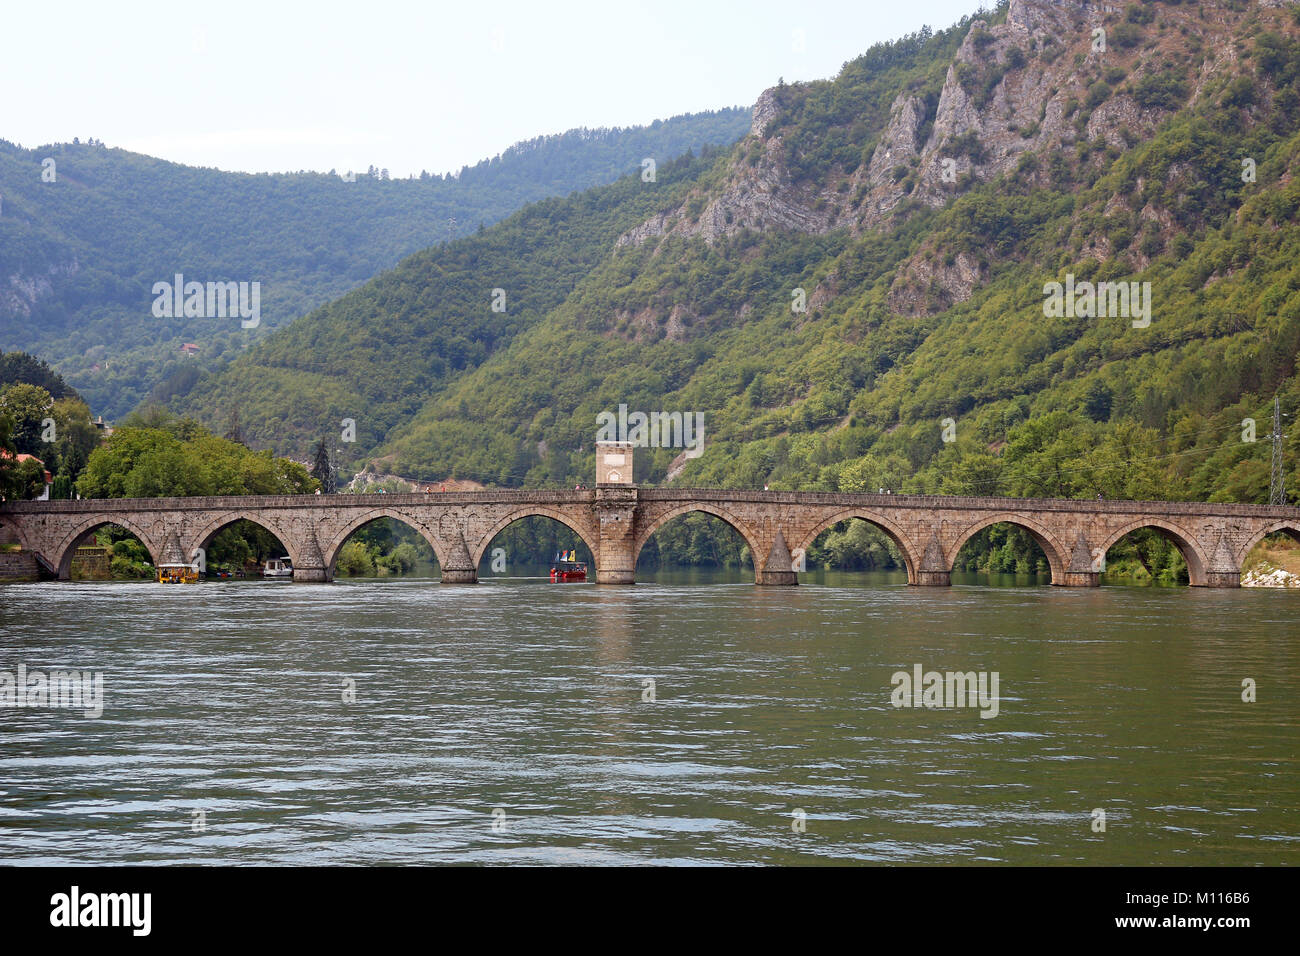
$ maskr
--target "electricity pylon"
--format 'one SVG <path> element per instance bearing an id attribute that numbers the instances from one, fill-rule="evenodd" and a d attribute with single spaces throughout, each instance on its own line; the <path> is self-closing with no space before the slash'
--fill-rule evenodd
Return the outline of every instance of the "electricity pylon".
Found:
<path id="1" fill-rule="evenodd" d="M 1285 477 L 1283 465 L 1283 442 L 1284 436 L 1281 429 L 1281 416 L 1279 399 L 1275 395 L 1272 435 L 1272 456 L 1269 505 L 1286 505 Z"/>

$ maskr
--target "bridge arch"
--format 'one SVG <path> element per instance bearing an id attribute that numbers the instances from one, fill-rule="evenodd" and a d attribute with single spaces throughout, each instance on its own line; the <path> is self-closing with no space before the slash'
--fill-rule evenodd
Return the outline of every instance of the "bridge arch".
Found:
<path id="1" fill-rule="evenodd" d="M 297 566 L 299 557 L 297 541 L 263 514 L 247 511 L 234 511 L 222 513 L 212 520 L 197 533 L 189 544 L 190 548 L 199 548 L 208 549 L 216 535 L 226 528 L 242 520 L 259 527 L 276 538 L 284 548 L 291 561 Z M 193 554 L 185 554 L 186 559 L 193 560 Z"/>
<path id="2" fill-rule="evenodd" d="M 1065 548 L 1053 532 L 1042 524 L 1021 514 L 1006 512 L 984 517 L 963 531 L 952 548 L 944 557 L 947 571 L 951 572 L 962 547 L 976 534 L 996 524 L 1005 523 L 1014 525 L 1029 533 L 1042 550 L 1050 568 L 1052 584 L 1061 586 L 1065 581 L 1065 573 L 1069 563 L 1069 549 Z"/>
<path id="3" fill-rule="evenodd" d="M 338 555 L 350 535 L 371 522 L 384 518 L 388 518 L 403 524 L 416 532 L 429 544 L 440 567 L 445 567 L 445 556 L 441 544 L 432 533 L 413 516 L 395 508 L 389 507 L 379 507 L 356 516 L 349 520 L 327 545 L 322 549 L 325 566 L 332 580 Z"/>
<path id="4" fill-rule="evenodd" d="M 149 554 L 155 568 L 159 563 L 161 551 L 161 543 L 155 541 L 149 531 L 130 517 L 122 514 L 105 515 L 101 513 L 88 517 L 77 524 L 56 547 L 55 554 L 49 556 L 53 565 L 57 568 L 58 579 L 64 581 L 70 580 L 72 562 L 79 544 L 99 528 L 114 525 L 122 528 L 134 535 Z"/>
<path id="5" fill-rule="evenodd" d="M 1130 522 L 1110 533 L 1101 546 L 1103 556 L 1109 553 L 1110 549 L 1127 535 L 1134 531 L 1150 528 L 1160 531 L 1177 547 L 1188 567 L 1190 586 L 1207 586 L 1207 571 L 1210 561 L 1209 556 L 1204 553 L 1196 535 L 1169 519 L 1146 516 Z"/>
<path id="6" fill-rule="evenodd" d="M 598 569 L 601 563 L 601 557 L 599 551 L 599 536 L 583 526 L 570 515 L 559 509 L 541 505 L 529 505 L 508 513 L 496 522 L 477 542 L 467 542 L 474 567 L 477 568 L 491 543 L 498 534 L 510 525 L 519 520 L 536 516 L 546 517 L 555 520 L 575 533 L 589 550 Z M 443 557 L 439 554 L 440 563 Z"/>
<path id="7" fill-rule="evenodd" d="M 1283 533 L 1300 543 L 1300 521 L 1292 520 L 1283 520 L 1264 527 L 1248 540 L 1235 556 L 1236 567 L 1241 568 L 1253 548 L 1270 535 L 1278 533 Z"/>
<path id="8" fill-rule="evenodd" d="M 643 549 L 653 534 L 667 523 L 678 517 L 695 512 L 706 513 L 721 520 L 728 525 L 744 539 L 750 551 L 752 563 L 756 574 L 762 571 L 768 555 L 760 546 L 756 535 L 748 525 L 736 516 L 725 509 L 708 502 L 691 502 L 670 509 L 657 517 L 644 527 L 639 529 L 634 539 L 632 553 L 632 563 L 634 568 Z"/>
<path id="9" fill-rule="evenodd" d="M 902 529 L 885 515 L 866 509 L 858 509 L 848 508 L 835 513 L 823 519 L 797 543 L 790 543 L 792 553 L 801 550 L 806 553 L 820 535 L 841 522 L 854 518 L 865 521 L 883 532 L 897 547 L 903 559 L 909 584 L 916 584 L 919 559 L 912 553 L 912 547 Z"/>

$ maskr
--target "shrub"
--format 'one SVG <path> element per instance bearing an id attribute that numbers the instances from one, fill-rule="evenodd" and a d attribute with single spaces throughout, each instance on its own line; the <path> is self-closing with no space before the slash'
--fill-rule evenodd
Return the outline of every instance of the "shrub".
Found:
<path id="1" fill-rule="evenodd" d="M 1249 106 L 1255 102 L 1256 95 L 1255 90 L 1255 82 L 1251 77 L 1240 76 L 1229 83 L 1224 95 L 1224 106 L 1243 108 Z"/>
<path id="2" fill-rule="evenodd" d="M 1111 28 L 1108 34 L 1108 41 L 1121 49 L 1128 49 L 1136 46 L 1142 40 L 1142 31 L 1137 27 L 1129 23 L 1120 23 Z"/>
<path id="3" fill-rule="evenodd" d="M 369 550 L 364 543 L 357 541 L 347 541 L 340 550 L 337 560 L 336 567 L 338 572 L 346 576 L 355 577 L 365 577 L 374 576 L 376 570 L 374 560 Z"/>
<path id="4" fill-rule="evenodd" d="M 1144 77 L 1138 83 L 1134 93 L 1136 101 L 1144 108 L 1171 110 L 1178 108 L 1186 99 L 1188 92 L 1185 82 L 1173 72 L 1166 71 L 1159 74 L 1151 74 Z"/>
<path id="5" fill-rule="evenodd" d="M 1108 98 L 1112 91 L 1110 86 L 1103 80 L 1098 80 L 1089 86 L 1085 103 L 1087 108 L 1091 110 L 1098 106 Z"/>
<path id="6" fill-rule="evenodd" d="M 971 130 L 964 134 L 949 139 L 945 145 L 945 152 L 953 156 L 967 156 L 975 163 L 981 163 L 985 158 L 985 150 L 977 132 Z"/>
<path id="7" fill-rule="evenodd" d="M 1153 22 L 1155 14 L 1149 5 L 1139 3 L 1129 4 L 1125 12 L 1125 18 L 1127 22 L 1135 24 L 1148 24 Z"/>

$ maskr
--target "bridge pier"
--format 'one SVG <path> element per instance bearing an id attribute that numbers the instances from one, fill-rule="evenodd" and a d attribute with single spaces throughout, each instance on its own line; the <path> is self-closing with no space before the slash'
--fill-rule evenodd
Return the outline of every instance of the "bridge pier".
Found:
<path id="1" fill-rule="evenodd" d="M 951 560 L 945 558 L 944 550 L 936 532 L 930 538 L 925 548 L 920 565 L 915 572 L 915 585 L 925 587 L 947 587 L 951 585 Z"/>
<path id="2" fill-rule="evenodd" d="M 1081 588 L 1100 587 L 1100 572 L 1064 571 L 1061 577 L 1060 586 Z"/>
<path id="3" fill-rule="evenodd" d="M 634 486 L 607 484 L 598 484 L 595 494 L 595 505 L 600 528 L 599 555 L 595 556 L 597 565 L 596 581 L 600 584 L 629 585 L 635 583 L 635 562 L 634 521 L 639 493 Z"/>
<path id="4" fill-rule="evenodd" d="M 778 529 L 763 569 L 756 572 L 756 584 L 760 586 L 798 586 L 798 575 L 793 569 L 793 561 L 782 532 Z"/>
<path id="5" fill-rule="evenodd" d="M 445 564 L 441 568 L 441 584 L 478 584 L 477 566 L 470 554 L 463 533 L 459 533 Z"/>
<path id="6" fill-rule="evenodd" d="M 293 566 L 293 582 L 298 583 L 325 583 L 332 580 L 332 568 L 327 565 L 320 548 L 315 529 L 308 529 L 300 538 Z"/>
<path id="7" fill-rule="evenodd" d="M 1205 572 L 1205 586 L 1211 588 L 1237 588 L 1241 587 L 1240 558 L 1234 556 L 1233 550 L 1228 547 L 1226 535 L 1220 534 L 1218 543 Z"/>
<path id="8" fill-rule="evenodd" d="M 1075 539 L 1067 564 L 1062 567 L 1052 566 L 1052 582 L 1053 586 L 1072 587 L 1100 587 L 1100 573 L 1104 568 L 1105 551 L 1101 548 L 1093 549 L 1082 527 L 1076 531 Z"/>
<path id="9" fill-rule="evenodd" d="M 947 587 L 951 585 L 951 571 L 920 570 L 916 572 L 915 585 L 925 587 Z"/>
<path id="10" fill-rule="evenodd" d="M 1207 571 L 1204 586 L 1208 588 L 1241 588 L 1241 575 L 1239 571 Z"/>

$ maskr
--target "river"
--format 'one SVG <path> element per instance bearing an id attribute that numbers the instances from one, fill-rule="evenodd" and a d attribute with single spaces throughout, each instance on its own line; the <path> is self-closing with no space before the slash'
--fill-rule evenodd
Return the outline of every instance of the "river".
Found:
<path id="1" fill-rule="evenodd" d="M 536 579 L 490 578 L 473 587 L 390 579 L 311 585 L 259 581 L 171 587 L 149 583 L 47 583 L 0 586 L 0 671 L 69 669 L 103 672 L 103 715 L 64 709 L 0 707 L 0 862 L 29 864 L 736 863 L 1282 864 L 1300 862 L 1300 786 L 1296 751 L 1300 692 L 1300 592 L 1172 588 L 906 587 L 900 575 L 808 575 L 800 588 L 758 589 L 743 575 L 663 575 L 632 587 L 554 586 Z M 996 708 L 893 706 L 894 674 L 915 669 L 997 675 Z M 1242 701 L 1247 678 L 1258 699 Z"/>

